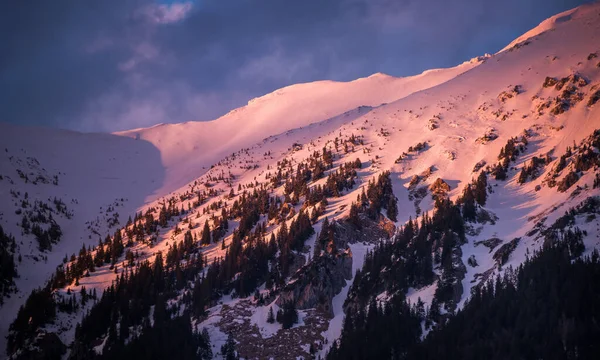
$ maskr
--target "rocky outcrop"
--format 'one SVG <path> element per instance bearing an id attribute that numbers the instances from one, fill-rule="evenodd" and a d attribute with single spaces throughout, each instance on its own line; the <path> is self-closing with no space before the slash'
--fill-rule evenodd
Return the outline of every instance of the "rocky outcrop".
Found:
<path id="1" fill-rule="evenodd" d="M 372 220 L 363 214 L 359 216 L 360 222 L 360 228 L 357 227 L 347 222 L 336 222 L 334 227 L 335 231 L 335 241 L 337 249 L 345 249 L 350 244 L 361 242 L 367 242 L 376 243 L 383 239 L 388 239 L 396 232 L 396 227 L 394 223 L 386 217 L 380 215 L 376 222 Z"/>
<path id="2" fill-rule="evenodd" d="M 509 258 L 511 253 L 515 250 L 519 243 L 520 238 L 516 238 L 503 245 L 494 253 L 493 258 L 496 262 L 499 267 L 503 265 L 507 262 Z"/>
<path id="3" fill-rule="evenodd" d="M 467 271 L 466 267 L 462 261 L 462 257 L 463 253 L 461 248 L 462 247 L 458 246 L 453 249 L 452 256 L 454 271 L 456 279 L 453 285 L 452 290 L 452 298 L 451 302 L 447 306 L 453 311 L 455 311 L 457 306 L 461 299 L 464 291 L 462 283 L 465 277 Z"/>
<path id="4" fill-rule="evenodd" d="M 322 255 L 315 258 L 296 272 L 285 287 L 281 291 L 276 303 L 281 307 L 284 303 L 293 302 L 298 310 L 314 308 L 333 317 L 332 300 L 352 278 L 352 254 L 349 244 L 360 242 L 377 242 L 383 239 L 389 239 L 396 231 L 395 224 L 381 214 L 376 222 L 361 214 L 359 218 L 360 228 L 346 221 L 334 222 L 330 225 L 334 233 L 334 246 L 328 246 L 326 251 Z M 345 249 L 331 252 L 330 249 Z"/>
<path id="5" fill-rule="evenodd" d="M 32 345 L 18 353 L 13 359 L 20 360 L 60 360 L 66 351 L 66 347 L 56 333 L 41 331 L 39 331 Z"/>
<path id="6" fill-rule="evenodd" d="M 552 87 L 556 85 L 558 81 L 555 78 L 551 77 L 546 77 L 544 81 L 542 86 L 545 88 L 547 88 Z"/>
<path id="7" fill-rule="evenodd" d="M 596 86 L 592 88 L 592 92 L 590 94 L 589 99 L 587 103 L 587 106 L 590 107 L 596 104 L 600 99 L 600 88 L 599 90 L 597 84 Z"/>
<path id="8" fill-rule="evenodd" d="M 475 142 L 478 144 L 485 144 L 492 141 L 496 140 L 498 138 L 498 134 L 497 134 L 495 129 L 491 128 L 492 129 L 488 129 L 484 135 L 476 139 Z M 486 164 L 482 164 L 479 168 L 483 167 Z M 476 170 L 472 170 L 474 171 L 478 171 L 478 169 Z"/>
<path id="9" fill-rule="evenodd" d="M 472 172 L 478 172 L 488 163 L 484 160 L 482 160 L 475 164 L 475 166 L 473 168 Z"/>
<path id="10" fill-rule="evenodd" d="M 413 190 L 421 183 L 425 181 L 432 175 L 435 170 L 432 166 L 423 171 L 421 174 L 415 175 L 412 177 L 408 185 L 408 187 L 409 191 Z"/>
<path id="11" fill-rule="evenodd" d="M 437 178 L 429 188 L 431 192 L 434 199 L 438 197 L 446 197 L 448 193 L 451 189 L 450 185 L 440 178 Z"/>
<path id="12" fill-rule="evenodd" d="M 521 85 L 517 85 L 509 88 L 511 90 L 503 91 L 498 95 L 498 99 L 502 102 L 506 102 L 507 100 L 512 98 L 522 93 L 523 91 L 522 87 Z"/>
<path id="13" fill-rule="evenodd" d="M 286 303 L 293 302 L 297 309 L 306 309 L 315 308 L 322 311 L 328 315 L 333 316 L 332 298 L 337 295 L 352 277 L 352 253 L 350 249 L 333 255 L 327 254 L 320 256 L 299 270 L 282 290 L 276 303 L 280 306 Z"/>
<path id="14" fill-rule="evenodd" d="M 483 245 L 488 248 L 490 252 L 494 250 L 498 245 L 502 243 L 502 240 L 496 237 L 492 237 L 492 238 L 485 240 L 474 242 L 475 246 L 482 245 Z"/>
<path id="15" fill-rule="evenodd" d="M 301 268 L 306 264 L 306 257 L 301 253 L 292 253 L 292 259 L 290 265 L 290 269 L 289 267 L 290 274 L 293 274 Z"/>

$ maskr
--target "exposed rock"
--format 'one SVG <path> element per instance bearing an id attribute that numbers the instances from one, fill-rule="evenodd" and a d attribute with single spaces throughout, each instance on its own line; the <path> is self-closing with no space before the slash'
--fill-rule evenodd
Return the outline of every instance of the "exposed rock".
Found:
<path id="1" fill-rule="evenodd" d="M 299 143 L 293 143 L 292 146 L 292 150 L 295 151 L 299 151 L 303 149 L 303 145 Z"/>
<path id="2" fill-rule="evenodd" d="M 554 99 L 554 106 L 551 110 L 551 114 L 557 115 L 563 113 L 568 110 L 583 99 L 583 93 L 578 91 L 577 87 L 573 85 L 567 85 L 558 96 Z M 558 82 L 557 87 L 561 84 Z"/>
<path id="3" fill-rule="evenodd" d="M 560 90 L 567 84 L 571 84 L 579 86 L 577 87 L 582 87 L 587 85 L 588 83 L 586 79 L 581 76 L 577 74 L 572 74 L 567 77 L 561 78 L 556 84 L 555 88 L 556 90 Z"/>
<path id="4" fill-rule="evenodd" d="M 451 189 L 450 185 L 446 183 L 443 179 L 439 178 L 437 178 L 434 182 L 429 188 L 431 192 L 433 197 L 435 198 L 439 196 L 446 196 Z"/>
<path id="5" fill-rule="evenodd" d="M 482 160 L 475 164 L 475 165 L 472 171 L 473 172 L 477 172 L 481 169 L 487 164 L 485 160 Z"/>
<path id="6" fill-rule="evenodd" d="M 557 81 L 555 78 L 551 77 L 546 77 L 544 81 L 543 86 L 545 88 L 551 87 L 556 85 Z"/>
<path id="7" fill-rule="evenodd" d="M 236 347 L 239 355 L 245 359 L 293 359 L 302 358 L 309 359 L 311 355 L 308 349 L 302 345 L 307 344 L 314 344 L 317 350 L 322 350 L 325 340 L 321 333 L 327 330 L 329 323 L 326 319 L 326 315 L 314 309 L 306 310 L 303 317 L 303 324 L 289 329 L 281 329 L 271 336 L 264 338 L 256 324 L 251 321 L 254 311 L 255 304 L 248 300 L 242 300 L 231 305 L 223 305 L 221 311 L 215 315 L 221 318 L 217 324 L 220 330 L 225 333 L 231 333 L 238 343 Z"/>
<path id="8" fill-rule="evenodd" d="M 479 245 L 483 245 L 491 250 L 488 251 L 490 252 L 494 249 L 501 243 L 502 243 L 502 240 L 496 237 L 491 238 L 486 240 L 475 242 L 476 247 L 477 246 Z"/>
<path id="9" fill-rule="evenodd" d="M 587 103 L 587 106 L 590 107 L 596 104 L 600 99 L 600 89 L 591 93 L 589 99 Z M 600 66 L 600 63 L 599 64 Z"/>
<path id="10" fill-rule="evenodd" d="M 433 173 L 434 172 L 434 168 L 433 167 L 429 167 L 419 175 L 414 175 L 409 182 L 408 187 L 409 191 L 415 189 L 416 186 L 423 181 L 427 180 Z"/>
<path id="11" fill-rule="evenodd" d="M 367 242 L 376 243 L 383 239 L 389 239 L 396 231 L 396 227 L 394 223 L 384 216 L 380 215 L 377 221 L 374 221 L 362 214 L 359 216 L 360 222 L 360 229 L 358 229 L 353 225 L 347 222 L 334 222 L 334 229 L 335 233 L 334 238 L 335 244 L 338 249 L 343 249 L 347 248 L 349 244 L 360 242 Z"/>
<path id="12" fill-rule="evenodd" d="M 425 197 L 427 196 L 428 192 L 428 187 L 426 186 L 422 186 L 418 188 L 410 191 L 408 197 L 409 201 L 413 201 L 417 215 L 421 214 L 420 204 Z"/>
<path id="13" fill-rule="evenodd" d="M 414 175 L 411 179 L 408 184 L 408 188 L 411 189 L 415 188 L 417 184 L 421 181 L 421 177 L 418 175 Z"/>
<path id="14" fill-rule="evenodd" d="M 454 275 L 456 276 L 456 280 L 453 286 L 453 292 L 451 304 L 446 304 L 449 309 L 453 311 L 455 310 L 462 297 L 464 291 L 462 281 L 465 277 L 467 271 L 466 267 L 462 261 L 462 249 L 459 245 L 453 249 L 452 256 L 453 263 L 454 267 Z"/>
<path id="15" fill-rule="evenodd" d="M 435 119 L 430 119 L 427 126 L 429 130 L 434 130 L 438 128 L 439 128 L 439 124 L 437 120 Z"/>
<path id="16" fill-rule="evenodd" d="M 516 238 L 503 245 L 497 250 L 493 256 L 493 258 L 496 262 L 498 266 L 502 266 L 507 262 L 509 258 L 511 253 L 515 250 L 519 243 L 520 238 Z"/>
<path id="17" fill-rule="evenodd" d="M 498 216 L 496 215 L 492 212 L 483 208 L 479 208 L 477 211 L 476 216 L 476 221 L 481 224 L 485 224 L 489 222 L 492 225 L 494 225 L 498 219 Z"/>
<path id="18" fill-rule="evenodd" d="M 12 358 L 15 360 L 60 360 L 66 351 L 66 347 L 60 339 L 57 334 L 52 332 L 48 333 L 44 331 L 39 331 L 32 345 L 25 349 L 15 357 Z"/>
<path id="19" fill-rule="evenodd" d="M 408 152 L 419 152 L 428 148 L 428 143 L 426 142 L 421 142 L 423 143 L 418 143 L 415 145 L 409 147 Z"/>
<path id="20" fill-rule="evenodd" d="M 453 151 L 447 150 L 443 152 L 446 156 L 448 160 L 452 161 L 456 159 L 456 153 Z"/>
<path id="21" fill-rule="evenodd" d="M 531 42 L 530 40 L 526 40 L 521 42 L 520 42 L 511 47 L 511 48 L 507 51 L 512 52 L 530 44 Z"/>
<path id="22" fill-rule="evenodd" d="M 479 226 L 475 227 L 472 223 L 466 223 L 465 226 L 465 232 L 467 235 L 475 237 L 480 235 L 483 229 L 483 226 Z"/>
<path id="23" fill-rule="evenodd" d="M 507 91 L 503 91 L 498 95 L 498 99 L 502 102 L 506 102 L 506 100 L 510 99 L 522 93 L 523 91 L 522 86 L 520 85 L 516 85 L 509 90 Z"/>
<path id="24" fill-rule="evenodd" d="M 482 136 L 476 139 L 476 143 L 480 144 L 484 144 L 488 142 L 492 141 L 498 138 L 498 136 L 495 129 L 491 128 L 493 129 L 490 129 Z"/>
<path id="25" fill-rule="evenodd" d="M 493 267 L 489 269 L 482 273 L 476 273 L 472 282 L 478 282 L 477 286 L 481 286 L 486 283 L 487 280 L 493 275 L 495 267 Z"/>
<path id="26" fill-rule="evenodd" d="M 545 229 L 540 226 L 543 235 L 546 237 L 553 232 L 555 233 L 564 231 L 567 227 L 575 225 L 575 216 L 585 214 L 600 214 L 600 198 L 595 196 L 591 196 L 582 201 L 580 204 L 573 208 L 572 208 L 564 215 L 555 220 L 555 221 L 552 225 Z"/>
<path id="27" fill-rule="evenodd" d="M 388 239 L 395 233 L 396 228 L 393 222 L 383 216 L 379 217 L 378 221 L 374 221 L 361 214 L 360 218 L 360 229 L 347 221 L 335 222 L 331 224 L 334 230 L 334 249 L 343 249 L 333 253 L 326 253 L 303 266 L 294 274 L 286 286 L 282 289 L 276 304 L 281 305 L 292 300 L 298 310 L 314 308 L 323 313 L 333 316 L 332 300 L 347 283 L 346 281 L 352 279 L 352 253 L 347 244 L 367 241 L 376 242 L 382 239 Z"/>
<path id="28" fill-rule="evenodd" d="M 464 291 L 462 284 L 462 280 L 464 279 L 467 270 L 462 260 L 463 253 L 460 245 L 461 241 L 456 234 L 449 234 L 450 237 L 454 237 L 452 250 L 451 251 L 451 258 L 452 266 L 447 265 L 441 266 L 442 272 L 438 282 L 438 286 L 434 295 L 441 305 L 442 302 L 445 308 L 448 312 L 453 313 L 461 299 Z M 442 239 L 434 245 L 437 252 L 441 252 L 444 245 L 449 240 L 445 234 Z"/>
<path id="29" fill-rule="evenodd" d="M 324 255 L 315 259 L 310 263 L 299 270 L 282 290 L 276 303 L 280 306 L 288 302 L 293 302 L 297 309 L 307 309 L 314 308 L 327 314 L 333 316 L 332 298 L 337 295 L 352 277 L 352 253 L 350 249 L 347 250 L 334 255 Z"/>
<path id="30" fill-rule="evenodd" d="M 537 107 L 537 109 L 536 109 L 539 115 L 542 115 L 546 109 L 550 108 L 553 102 L 549 99 L 550 100 L 541 101 Z"/>
<path id="31" fill-rule="evenodd" d="M 560 192 L 564 192 L 567 190 L 579 180 L 579 176 L 576 172 L 572 171 L 571 171 L 559 182 L 557 190 Z"/>
<path id="32" fill-rule="evenodd" d="M 473 267 L 477 267 L 478 265 L 478 263 L 474 255 L 472 255 L 468 258 L 468 262 L 469 266 Z"/>
<path id="33" fill-rule="evenodd" d="M 293 256 L 290 265 L 290 269 L 289 267 L 290 274 L 293 274 L 306 264 L 306 259 L 304 255 L 303 254 L 293 253 Z"/>

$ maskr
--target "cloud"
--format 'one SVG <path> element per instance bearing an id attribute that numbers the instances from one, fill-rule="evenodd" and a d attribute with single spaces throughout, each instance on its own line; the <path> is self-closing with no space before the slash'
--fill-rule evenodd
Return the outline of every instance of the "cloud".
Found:
<path id="1" fill-rule="evenodd" d="M 294 83 L 325 79 L 350 80 L 380 71 L 399 76 L 412 75 L 428 68 L 451 66 L 477 55 L 498 50 L 522 33 L 552 14 L 580 4 L 584 0 L 508 0 L 501 2 L 463 0 L 451 2 L 440 0 L 315 0 L 293 1 L 269 0 L 194 1 L 161 3 L 151 0 L 109 0 L 94 2 L 70 2 L 60 0 L 52 2 L 5 1 L 0 6 L 0 121 L 60 127 L 89 131 L 113 131 L 165 122 L 213 119 L 253 98 Z"/>
<path id="2" fill-rule="evenodd" d="M 132 56 L 125 61 L 118 64 L 118 68 L 123 71 L 130 71 L 134 69 L 139 64 L 146 61 L 151 61 L 157 59 L 159 55 L 159 50 L 154 44 L 144 41 L 132 47 Z"/>
<path id="3" fill-rule="evenodd" d="M 169 4 L 153 4 L 145 6 L 141 9 L 141 13 L 148 17 L 153 22 L 159 24 L 165 24 L 176 23 L 184 19 L 191 10 L 193 6 L 191 2 L 186 2 L 180 3 L 177 2 Z"/>
<path id="4" fill-rule="evenodd" d="M 276 41 L 271 48 L 264 55 L 251 59 L 241 66 L 238 72 L 240 80 L 245 81 L 255 81 L 261 83 L 271 81 L 279 81 L 283 80 L 290 82 L 296 77 L 301 74 L 308 76 L 314 70 L 312 66 L 314 62 L 310 54 L 301 54 L 297 56 L 288 56 L 280 42 Z"/>

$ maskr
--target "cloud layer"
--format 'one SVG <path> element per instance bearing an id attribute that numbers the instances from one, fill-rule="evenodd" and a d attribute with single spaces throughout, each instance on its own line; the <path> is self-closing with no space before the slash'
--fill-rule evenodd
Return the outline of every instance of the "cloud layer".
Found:
<path id="1" fill-rule="evenodd" d="M 253 98 L 290 84 L 322 79 L 349 80 L 379 72 L 400 76 L 415 74 L 429 68 L 452 66 L 477 55 L 498 50 L 522 33 L 553 14 L 581 4 L 583 0 L 509 0 L 498 2 L 472 0 L 450 1 L 436 0 L 315 0 L 293 1 L 269 0 L 204 0 L 161 3 L 149 0 L 60 1 L 5 1 L 0 7 L 0 121 L 29 125 L 54 126 L 86 131 L 114 131 L 153 125 L 157 123 L 213 119 Z"/>

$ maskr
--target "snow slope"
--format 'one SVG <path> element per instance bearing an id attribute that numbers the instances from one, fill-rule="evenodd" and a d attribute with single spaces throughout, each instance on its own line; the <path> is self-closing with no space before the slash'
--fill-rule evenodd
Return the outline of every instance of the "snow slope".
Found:
<path id="1" fill-rule="evenodd" d="M 17 311 L 32 289 L 43 285 L 65 255 L 78 252 L 83 244 L 96 245 L 99 237 L 107 236 L 109 229 L 107 220 L 119 212 L 121 225 L 162 186 L 165 173 L 161 165 L 159 151 L 150 143 L 108 134 L 85 134 L 69 131 L 20 127 L 1 123 L 0 128 L 0 200 L 0 223 L 6 232 L 15 235 L 18 247 L 17 252 L 23 259 L 18 265 L 19 278 L 15 280 L 19 292 L 6 299 L 4 305 L 0 307 L 0 348 L 5 349 L 5 335 L 9 325 Z M 64 234 L 61 241 L 49 252 L 40 253 L 33 235 L 23 235 L 20 226 L 21 216 L 14 212 L 23 209 L 21 204 L 27 192 L 29 204 L 39 200 L 52 205 L 52 198 L 61 199 L 73 214 L 71 219 L 54 215 Z M 51 180 L 46 184 L 41 181 L 33 182 L 39 174 Z M 17 170 L 22 171 L 30 179 L 26 182 L 18 175 Z M 58 178 L 57 186 L 52 183 L 54 174 Z M 115 210 L 109 214 L 105 211 L 112 205 Z M 21 194 L 16 199 L 11 191 Z"/>
<path id="2" fill-rule="evenodd" d="M 537 26 L 514 40 L 501 50 L 499 51 L 501 52 L 505 51 L 520 43 L 524 42 L 547 31 L 551 31 L 556 28 L 557 24 L 571 20 L 574 15 L 576 16 L 580 8 L 574 8 L 555 15 L 543 21 Z"/>
<path id="3" fill-rule="evenodd" d="M 421 90 L 435 86 L 455 77 L 479 65 L 485 57 L 470 60 L 453 68 L 429 70 L 419 75 L 402 78 L 398 78 L 379 73 L 349 82 L 321 81 L 288 86 L 267 95 L 250 100 L 248 105 L 234 110 L 214 121 L 202 122 L 189 122 L 178 124 L 162 124 L 150 128 L 125 131 L 116 134 L 147 140 L 156 146 L 160 151 L 164 166 L 167 170 L 167 177 L 162 193 L 171 191 L 187 183 L 222 158 L 240 149 L 251 146 L 268 136 L 282 133 L 288 130 L 305 126 L 311 123 L 333 117 L 360 106 L 376 106 L 396 100 Z"/>

